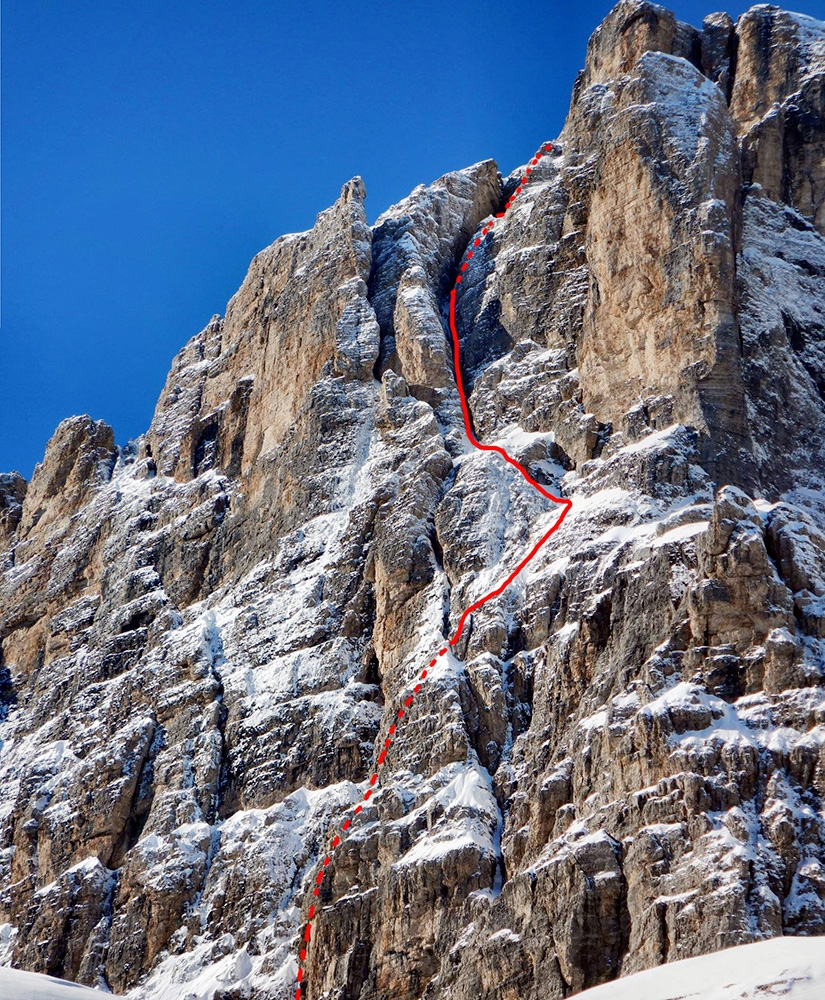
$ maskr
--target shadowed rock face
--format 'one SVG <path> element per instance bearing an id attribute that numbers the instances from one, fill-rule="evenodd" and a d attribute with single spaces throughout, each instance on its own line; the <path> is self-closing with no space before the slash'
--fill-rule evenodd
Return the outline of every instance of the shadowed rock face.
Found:
<path id="1" fill-rule="evenodd" d="M 551 1000 L 628 972 L 766 936 L 825 933 L 822 807 L 825 790 L 825 283 L 822 166 L 825 24 L 761 4 L 734 22 L 717 12 L 693 29 L 656 4 L 622 0 L 592 37 L 563 132 L 512 207 L 473 253 L 455 307 L 476 434 L 503 447 L 574 507 L 558 534 L 512 588 L 472 616 L 458 646 L 431 672 L 386 759 L 379 788 L 336 855 L 318 901 L 303 997 L 330 1000 Z M 295 956 L 329 829 L 361 796 L 395 708 L 466 608 L 505 576 L 557 517 L 499 458 L 468 447 L 454 383 L 446 301 L 464 249 L 513 191 L 526 167 L 506 178 L 488 160 L 421 186 L 369 226 L 358 177 L 308 233 L 282 237 L 257 256 L 234 299 L 176 357 L 146 436 L 119 448 L 106 424 L 77 416 L 61 423 L 30 483 L 15 473 L 0 475 L 0 961 L 148 999 L 175 994 L 272 1000 L 294 996 Z"/>

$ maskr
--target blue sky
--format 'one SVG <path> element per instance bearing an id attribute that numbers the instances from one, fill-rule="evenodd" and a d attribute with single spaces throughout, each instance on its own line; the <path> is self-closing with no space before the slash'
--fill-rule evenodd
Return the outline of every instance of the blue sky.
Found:
<path id="1" fill-rule="evenodd" d="M 28 477 L 60 419 L 83 412 L 113 424 L 119 444 L 145 431 L 174 353 L 218 312 L 241 283 L 251 256 L 282 233 L 307 229 L 353 174 L 364 176 L 370 220 L 413 188 L 448 171 L 493 156 L 505 173 L 526 160 L 540 143 L 558 135 L 589 35 L 610 8 L 610 2 L 541 0 L 520 6 L 491 1 L 290 0 L 6 0 L 2 5 L 2 265 L 0 470 L 17 469 Z M 669 4 L 681 18 L 697 25 L 713 4 L 682 0 Z M 822 17 L 821 0 L 801 0 L 792 7 Z M 726 7 L 736 17 L 748 4 Z"/>

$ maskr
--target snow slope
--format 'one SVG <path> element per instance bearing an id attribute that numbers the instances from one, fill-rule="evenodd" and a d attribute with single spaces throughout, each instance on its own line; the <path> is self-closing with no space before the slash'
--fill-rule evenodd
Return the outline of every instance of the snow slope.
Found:
<path id="1" fill-rule="evenodd" d="M 69 982 L 42 975 L 4 967 L 0 967 L 0 1000 L 90 1000 L 107 994 Z"/>
<path id="2" fill-rule="evenodd" d="M 743 1000 L 753 998 L 783 997 L 787 1000 L 821 1000 L 825 995 L 825 938 L 782 937 L 736 947 L 700 957 L 674 962 L 587 990 L 579 994 L 582 1000 Z"/>

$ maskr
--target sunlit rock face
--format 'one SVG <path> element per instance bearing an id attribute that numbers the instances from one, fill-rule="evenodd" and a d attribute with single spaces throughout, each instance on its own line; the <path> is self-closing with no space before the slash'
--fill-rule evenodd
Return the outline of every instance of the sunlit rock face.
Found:
<path id="1" fill-rule="evenodd" d="M 284 1000 L 294 996 L 297 952 L 311 901 L 319 903 L 302 986 L 305 1000 L 551 1000 L 634 971 L 771 936 L 825 934 L 823 795 L 825 791 L 825 240 L 822 167 L 825 24 L 761 4 L 734 22 L 718 12 L 693 29 L 656 4 L 622 0 L 592 37 L 563 132 L 470 259 L 455 301 L 463 374 L 477 436 L 504 448 L 572 509 L 561 528 L 510 588 L 471 616 L 460 640 L 432 669 L 386 758 L 377 790 L 337 852 L 317 901 L 311 890 L 332 829 L 362 796 L 397 707 L 471 604 L 501 582 L 559 514 L 496 455 L 475 451 L 464 433 L 447 321 L 449 293 L 466 247 L 502 209 L 527 167 L 505 178 L 489 159 L 420 187 L 368 225 L 361 179 L 352 179 L 310 232 L 282 237 L 256 257 L 238 294 L 176 357 L 146 436 L 119 447 L 106 424 L 75 416 L 61 423 L 30 483 L 12 472 L 0 480 L 0 962 L 146 999 Z"/>

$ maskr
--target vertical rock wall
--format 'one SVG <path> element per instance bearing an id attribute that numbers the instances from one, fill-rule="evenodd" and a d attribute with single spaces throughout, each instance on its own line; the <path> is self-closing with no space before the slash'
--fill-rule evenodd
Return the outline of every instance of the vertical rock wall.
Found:
<path id="1" fill-rule="evenodd" d="M 738 19 L 712 13 L 697 30 L 651 2 L 622 0 L 592 37 L 564 130 L 515 203 L 472 256 L 455 308 L 474 427 L 574 505 L 562 528 L 513 587 L 471 617 L 461 641 L 432 671 L 387 759 L 380 783 L 324 880 L 303 990 L 306 999 L 548 1000 L 641 968 L 767 936 L 824 933 L 825 557 L 825 250 L 821 182 L 825 25 L 763 4 Z M 446 323 L 447 294 L 465 246 L 502 207 L 525 168 L 506 178 L 487 160 L 418 188 L 368 226 L 361 180 L 352 179 L 310 232 L 282 237 L 256 257 L 238 294 L 176 357 L 146 436 L 120 448 L 107 425 L 82 416 L 62 422 L 29 484 L 15 473 L 0 477 L 0 961 L 140 997 L 283 998 L 294 995 L 295 958 L 327 832 L 362 793 L 398 702 L 470 604 L 506 576 L 557 516 L 496 456 L 474 451 L 463 434 Z"/>

